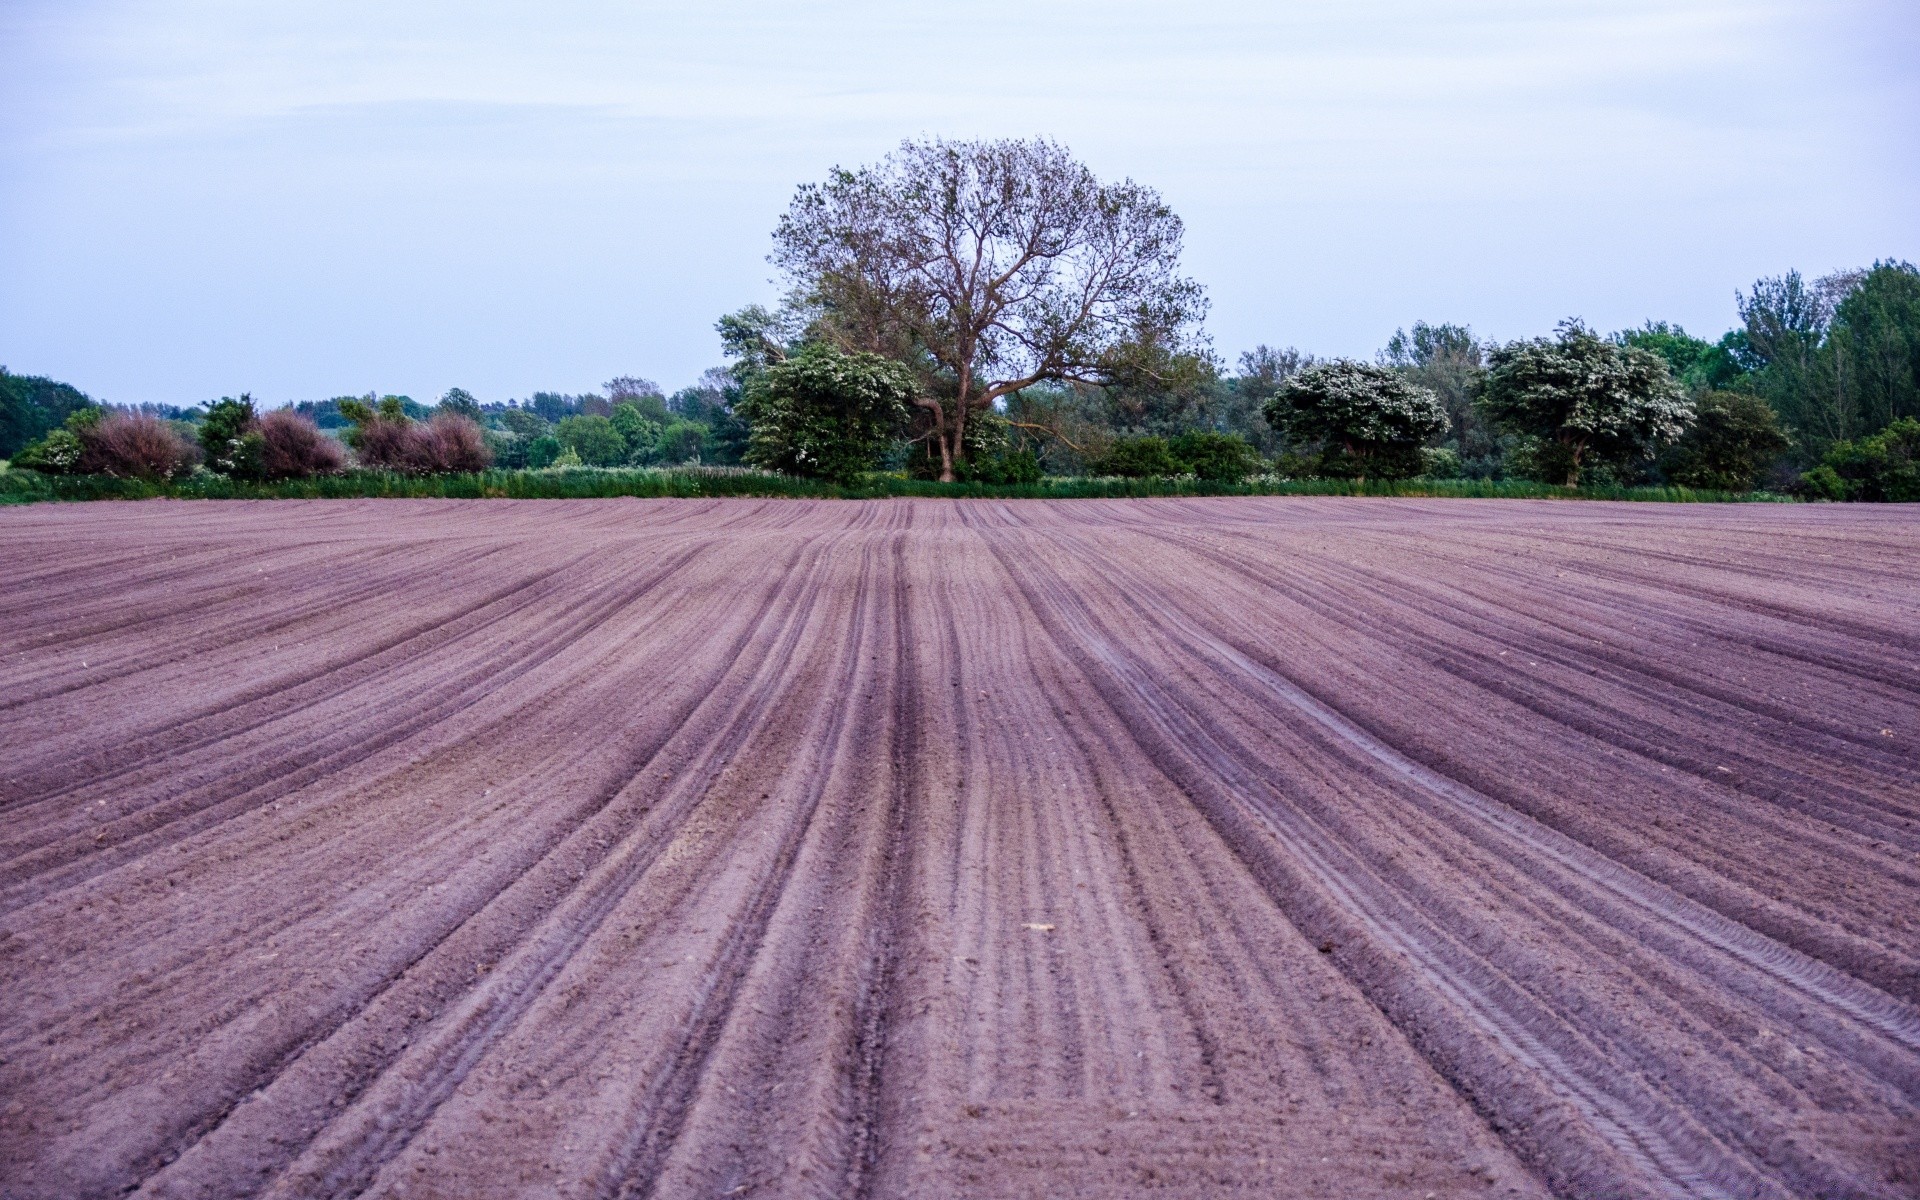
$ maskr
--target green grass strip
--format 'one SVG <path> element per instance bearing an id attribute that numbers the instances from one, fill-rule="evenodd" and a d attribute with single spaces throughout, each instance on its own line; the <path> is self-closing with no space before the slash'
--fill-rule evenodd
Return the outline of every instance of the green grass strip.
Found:
<path id="1" fill-rule="evenodd" d="M 1672 487 L 1564 487 L 1524 481 L 1448 480 L 1349 481 L 1255 478 L 1234 485 L 1187 479 L 1053 478 L 1026 485 L 948 484 L 879 474 L 849 486 L 754 471 L 603 469 L 579 469 L 532 471 L 492 470 L 473 474 L 418 476 L 364 470 L 300 481 L 250 484 L 207 473 L 165 484 L 98 476 L 50 476 L 27 470 L 0 470 L 0 503 L 154 499 L 351 499 L 355 498 L 538 499 L 770 497 L 868 499 L 898 497 L 1009 499 L 1089 499 L 1200 496 L 1338 496 L 1719 502 L 1786 499 L 1770 493 L 1732 493 Z"/>

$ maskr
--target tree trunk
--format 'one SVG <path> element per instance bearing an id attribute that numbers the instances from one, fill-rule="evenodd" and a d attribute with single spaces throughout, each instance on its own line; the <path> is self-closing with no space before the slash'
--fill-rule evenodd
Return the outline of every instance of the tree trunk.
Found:
<path id="1" fill-rule="evenodd" d="M 1570 464 L 1564 486 L 1577 487 L 1581 468 L 1581 460 L 1586 445 L 1584 441 L 1564 443 L 1568 446 L 1570 453 Z"/>

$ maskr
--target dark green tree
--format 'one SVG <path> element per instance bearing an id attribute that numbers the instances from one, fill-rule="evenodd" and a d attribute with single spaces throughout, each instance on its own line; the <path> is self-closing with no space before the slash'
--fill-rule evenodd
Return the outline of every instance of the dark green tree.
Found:
<path id="1" fill-rule="evenodd" d="M 1920 502 L 1920 419 L 1902 417 L 1878 433 L 1857 442 L 1843 441 L 1829 448 L 1820 464 L 1802 476 L 1799 487 L 1807 494 L 1817 499 L 1883 502 Z"/>
<path id="2" fill-rule="evenodd" d="M 239 398 L 225 397 L 210 403 L 198 429 L 198 437 L 209 469 L 239 479 L 256 480 L 263 477 L 264 440 L 259 431 L 258 413 L 251 395 L 245 392 Z"/>
<path id="3" fill-rule="evenodd" d="M 62 427 L 70 414 L 95 406 L 94 400 L 74 387 L 45 377 L 13 374 L 0 366 L 0 459 L 11 459 L 28 444 Z"/>
<path id="4" fill-rule="evenodd" d="M 1662 464 L 1666 477 L 1686 487 L 1732 491 L 1750 491 L 1769 468 L 1791 445 L 1770 406 L 1760 397 L 1747 393 L 1708 391 L 1695 398 L 1693 423 L 1668 452 Z"/>
<path id="5" fill-rule="evenodd" d="M 619 466 L 626 461 L 629 447 L 609 417 L 597 415 L 580 415 L 563 418 L 556 427 L 555 435 L 562 445 L 572 449 L 585 465 L 601 467 Z"/>
<path id="6" fill-rule="evenodd" d="M 662 423 L 644 415 L 639 405 L 627 400 L 615 405 L 609 420 L 625 443 L 626 460 L 636 464 L 651 463 L 660 457 Z"/>
<path id="7" fill-rule="evenodd" d="M 478 401 L 471 393 L 461 388 L 455 387 L 448 390 L 441 399 L 437 407 L 438 411 L 466 417 L 478 423 L 484 421 L 484 414 Z"/>

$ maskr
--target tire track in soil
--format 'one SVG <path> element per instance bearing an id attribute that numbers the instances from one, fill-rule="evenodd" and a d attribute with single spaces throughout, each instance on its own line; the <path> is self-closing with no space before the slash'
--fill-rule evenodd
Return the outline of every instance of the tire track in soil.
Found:
<path id="1" fill-rule="evenodd" d="M 1920 1150 L 1920 1019 L 1909 1004 L 1529 812 L 1497 760 L 1457 777 L 1400 718 L 1437 693 L 1456 708 L 1497 678 L 1475 679 L 1471 659 L 1374 655 L 1398 638 L 1516 638 L 1573 672 L 1588 666 L 1582 614 L 1544 624 L 1501 618 L 1511 601 L 1607 604 L 1681 637 L 1738 605 L 1713 579 L 1766 522 L 1735 527 L 1661 509 L 1356 502 L 128 506 L 0 516 L 44 533 L 35 576 L 78 555 L 68 589 L 152 576 L 162 554 L 115 554 L 143 531 L 235 547 L 223 530 L 265 529 L 205 569 L 244 572 L 247 556 L 343 519 L 398 541 L 342 538 L 274 560 L 294 584 L 373 544 L 457 545 L 477 572 L 526 571 L 616 547 L 626 560 L 718 553 L 747 572 L 727 594 L 635 589 L 600 572 L 553 575 L 510 611 L 471 612 L 457 641 L 425 630 L 359 679 L 277 681 L 120 752 L 113 772 L 67 786 L 63 804 L 126 792 L 123 819 L 154 808 L 150 844 L 5 912 L 0 983 L 21 987 L 22 1008 L 0 1017 L 0 1080 L 52 1105 L 0 1135 L 0 1195 L 1220 1194 L 1264 1174 L 1271 1151 L 1332 1152 L 1354 1173 L 1331 1185 L 1306 1157 L 1284 1159 L 1298 1195 L 1421 1194 L 1441 1117 L 1382 1158 L 1368 1148 L 1389 1127 L 1321 1128 L 1306 1113 L 1384 1114 L 1377 1071 L 1428 1063 L 1562 1195 L 1897 1196 L 1919 1187 L 1893 1145 Z M 1735 710 L 1767 705 L 1721 695 L 1744 662 L 1779 652 L 1820 676 L 1815 713 L 1828 720 L 1855 647 L 1790 626 L 1720 641 L 1705 688 L 1663 694 L 1656 660 L 1613 655 L 1617 676 L 1595 690 L 1543 673 L 1506 698 L 1572 764 L 1599 753 L 1696 758 L 1714 730 L 1759 737 Z M 271 764 L 304 771 L 302 839 L 277 854 L 311 881 L 329 853 L 371 897 L 402 896 L 414 854 L 442 858 L 488 833 L 508 853 L 490 864 L 454 864 L 458 901 L 365 908 L 383 939 L 410 928 L 403 956 L 324 956 L 346 949 L 337 915 L 365 906 L 321 890 L 252 907 L 238 856 L 270 850 L 272 823 L 237 820 L 276 782 Z M 1871 632 L 1872 609 L 1906 605 L 1895 565 L 1914 539 L 1886 524 L 1793 520 L 1765 565 L 1789 578 L 1767 622 L 1861 580 L 1836 611 Z M 396 818 L 372 794 L 490 779 L 488 754 L 560 754 L 573 737 L 624 736 L 621 688 L 660 695 L 617 749 L 542 798 L 534 775 L 446 835 L 424 815 Z M 150 867 L 220 862 L 202 894 L 242 907 L 209 915 L 245 955 L 249 929 L 284 929 L 253 983 L 227 964 L 197 966 L 193 928 L 166 932 Z M 1876 828 L 1907 842 L 1904 742 L 1821 743 L 1847 774 L 1816 799 L 1869 838 Z M 1546 581 L 1556 563 L 1515 557 L 1553 539 L 1623 573 L 1661 545 L 1700 549 L 1668 580 L 1619 581 L 1608 590 Z M 310 728 L 359 697 L 438 714 L 366 757 Z M 1736 791 L 1684 801 L 1720 815 L 1692 827 L 1696 862 L 1750 815 L 1791 829 L 1777 800 Z M 1380 570 L 1398 529 L 1435 530 L 1418 563 L 1491 563 L 1460 590 Z M 146 660 L 142 641 L 193 626 L 167 618 L 170 584 L 140 584 L 139 627 L 99 635 L 119 666 Z M 276 984 L 315 1006 L 253 1025 L 243 1008 L 206 1016 L 216 1023 L 169 1065 L 168 1032 L 201 1020 L 192 1004 L 274 1003 Z M 1908 890 L 1900 862 L 1821 831 L 1821 853 L 1850 881 Z M 1324 685 L 1265 623 L 1299 621 L 1357 664 Z M 1816 554 L 1871 524 L 1883 559 L 1876 575 L 1816 564 Z M 30 789 L 19 796 L 12 836 L 47 838 L 73 816 Z M 255 613 L 261 626 L 240 635 L 256 653 L 273 621 L 312 619 L 239 589 L 219 618 Z M 431 838 L 411 852 L 326 823 L 369 817 Z M 539 655 L 514 635 L 524 627 L 562 643 L 517 674 L 487 675 L 494 654 Z M 200 813 L 169 816 L 170 778 L 203 800 L 228 777 L 250 779 Z M 1275 562 L 1299 554 L 1292 603 L 1262 601 Z M 1341 609 L 1374 588 L 1398 622 L 1359 621 Z M 17 662 L 22 679 L 56 668 L 57 640 Z M 1822 920 L 1882 911 L 1834 890 Z M 285 692 L 339 684 L 331 698 L 285 709 Z M 1361 1069 L 1371 1029 L 1405 1036 Z M 92 1025 L 62 980 L 102 997 Z M 1016 922 L 1066 915 L 1059 933 L 1022 933 Z M 64 964 L 21 935 L 56 930 Z M 1783 760 L 1772 786 L 1819 774 Z M 125 695 L 136 675 L 112 676 L 98 695 Z M 0 740 L 0 779 L 24 752 Z M 1906 678 L 1902 652 L 1871 674 Z"/>
<path id="2" fill-rule="evenodd" d="M 1767 760 L 1751 759 L 1741 750 L 1706 742 L 1610 706 L 1602 710 L 1594 697 L 1498 673 L 1486 660 L 1450 651 L 1447 638 L 1435 639 L 1410 624 L 1393 623 L 1394 642 L 1433 667 L 1606 746 L 1626 750 L 1710 784 L 1722 784 L 1728 776 L 1706 764 L 1734 765 L 1741 800 L 1758 798 L 1802 821 L 1810 817 L 1908 850 L 1920 848 L 1920 834 L 1891 795 L 1874 795 Z M 1850 970 L 1904 999 L 1915 975 L 1909 957 L 1884 946 L 1867 958 L 1864 940 L 1813 914 L 1755 911 L 1754 894 L 1728 894 L 1728 889 L 1668 871 L 1657 873 L 1659 882 L 1739 923 L 1759 922 L 1758 931 L 1842 970 Z M 1223 554 L 1185 539 L 1155 533 L 1156 538 L 1223 567 L 1259 590 L 1280 593 L 1356 637 L 1381 637 L 1296 584 L 1270 576 L 1237 555 Z M 1876 737 L 1854 764 L 1872 764 L 1880 778 L 1912 774 L 1905 762 L 1885 750 L 1885 737 Z M 1719 805 L 1732 818 L 1775 830 L 1782 839 L 1815 836 L 1815 830 L 1763 818 L 1728 801 Z M 1564 660 L 1558 648 L 1505 631 L 1495 636 L 1495 644 L 1519 647 L 1542 662 Z M 1672 710 L 1672 697 L 1630 682 L 1615 682 L 1640 697 L 1645 707 Z M 1866 866 L 1859 847 L 1834 847 L 1829 851 L 1851 867 Z M 1873 869 L 1910 883 L 1912 873 L 1878 860 Z M 1628 674 L 1644 670 L 1644 661 L 1619 655 L 1619 666 Z M 1378 740 L 1382 733 L 1351 713 L 1335 709 Z M 1382 581 L 1368 576 L 1370 595 L 1380 599 Z M 1271 655 L 1254 647 L 1249 651 L 1274 669 Z M 1780 727 L 1805 731 L 1806 725 L 1784 721 Z M 1605 849 L 1575 837 L 1604 857 Z M 1782 779 L 1797 785 L 1797 790 L 1781 787 Z M 1692 744 L 1692 756 L 1677 746 Z M 1575 836 L 1550 823 L 1557 833 Z M 1888 954 L 1898 961 L 1877 961 Z M 1516 806 L 1495 798 L 1506 809 Z"/>
<path id="3" fill-rule="evenodd" d="M 415 1041 L 437 1030 L 442 1046 L 411 1051 L 436 1063 L 425 1081 L 406 1080 L 404 1104 L 376 1114 L 343 1154 L 348 1165 L 333 1167 L 329 1184 L 369 1175 L 427 1120 L 470 1070 L 477 1057 L 512 1025 L 636 879 L 658 856 L 719 766 L 675 777 L 681 782 L 651 802 L 633 792 L 674 742 L 694 737 L 706 751 L 674 757 L 726 763 L 771 701 L 764 685 L 800 641 L 804 600 L 824 566 L 825 552 L 810 545 L 795 550 L 779 574 L 792 594 L 770 599 L 716 660 L 709 682 L 690 690 L 687 702 L 662 734 L 637 750 L 626 769 L 587 804 L 569 834 L 405 967 L 386 978 L 344 1023 L 316 1034 L 235 1095 L 253 1093 L 271 1105 L 276 1089 L 296 1092 L 272 1114 L 256 1104 L 230 1109 L 139 1186 L 142 1193 L 160 1196 L 217 1195 L 226 1176 L 276 1176 L 351 1103 L 363 1107 Z M 306 1111 L 304 1137 L 267 1136 L 255 1122 L 285 1127 L 287 1107 Z M 752 646 L 764 639 L 770 644 L 737 685 L 723 686 L 723 677 L 738 672 Z M 632 831 L 595 853 L 590 850 L 609 818 Z M 476 979 L 469 965 L 473 962 L 502 964 Z M 235 1114 L 253 1120 L 228 1132 L 225 1125 Z M 510 973 L 504 965 L 517 954 L 520 969 Z M 261 1143 L 271 1140 L 275 1149 L 263 1157 Z M 323 1194 L 356 1194 L 336 1187 Z"/>
<path id="4" fill-rule="evenodd" d="M 1335 898 L 1341 910 L 1360 921 L 1372 940 L 1420 967 L 1420 984 L 1442 996 L 1467 1030 L 1450 1032 L 1434 1012 L 1414 1010 L 1361 971 L 1355 981 L 1402 1023 L 1491 1040 L 1528 1074 L 1524 1082 L 1508 1071 L 1466 1082 L 1481 1101 L 1542 1080 L 1552 1098 L 1575 1105 L 1585 1127 L 1567 1130 L 1575 1136 L 1523 1148 L 1577 1190 L 1611 1194 L 1776 1195 L 1789 1191 L 1773 1170 L 1750 1161 L 1660 1098 L 1626 1087 L 1602 1054 L 1477 962 L 1472 952 L 1395 905 L 1390 890 L 1279 796 L 1255 810 L 1268 822 L 1296 867 L 1306 867 L 1318 890 Z M 1134 703 L 1121 705 L 1142 744 L 1208 809 L 1269 791 L 1261 780 L 1163 685 L 1100 627 L 1070 588 L 1003 554 L 1001 561 L 1063 647 Z M 1325 925 L 1282 888 L 1276 897 L 1304 929 Z M 1468 1049 L 1449 1047 L 1447 1073 L 1457 1078 L 1474 1057 Z M 1609 1164 L 1582 1142 L 1589 1129 L 1597 1131 L 1615 1163 Z M 1231 826 L 1221 832 L 1237 845 L 1250 846 Z M 1555 1028 L 1557 1046 L 1535 1031 Z M 1317 717 L 1317 707 L 1297 710 Z M 1509 1127 L 1527 1128 L 1524 1117 Z"/>
<path id="5" fill-rule="evenodd" d="M 666 568 L 635 587 L 594 605 L 586 601 L 562 611 L 541 637 L 521 644 L 508 654 L 473 666 L 450 681 L 432 680 L 396 697 L 402 701 L 428 693 L 437 698 L 399 722 L 384 722 L 374 734 L 353 727 L 323 739 L 306 739 L 310 746 L 247 773 L 224 773 L 216 785 L 167 805 L 146 807 L 121 820 L 136 830 L 121 841 L 102 846 L 99 839 L 77 834 L 0 864 L 0 878 L 12 881 L 0 893 L 0 916 L 174 844 L 238 814 L 285 797 L 316 780 L 342 772 L 459 713 L 478 698 L 507 686 L 562 654 L 606 620 L 642 597 L 698 553 L 690 549 Z M 317 697 L 296 702 L 291 713 L 278 712 L 250 729 L 297 715 L 339 696 L 361 681 L 356 679 Z M 112 831 L 112 825 L 94 826 L 96 834 Z M 454 640 L 478 634 L 478 629 L 463 631 Z M 202 745 L 226 739 L 209 735 Z"/>
<path id="6" fill-rule="evenodd" d="M 659 1084 L 631 1120 L 627 1143 L 603 1170 L 601 1196 L 622 1200 L 701 1194 L 734 1194 L 760 1186 L 778 1186 L 784 1195 L 857 1196 L 870 1152 L 887 977 L 889 902 L 897 894 L 907 777 L 897 773 L 903 731 L 897 722 L 911 691 L 910 651 L 903 647 L 897 535 L 880 570 L 871 548 L 851 621 L 849 670 L 836 693 L 857 698 L 835 712 L 824 741 L 832 749 L 816 763 L 806 785 L 807 810 L 742 932 L 751 932 L 754 944 L 722 974 L 732 986 L 678 1058 L 679 1069 Z M 884 767 L 860 764 L 859 746 L 887 745 Z M 894 674 L 885 705 L 871 704 L 888 672 L 871 664 L 883 656 Z M 855 809 L 818 818 L 823 805 Z M 857 863 L 859 874 L 845 879 L 847 861 Z"/>

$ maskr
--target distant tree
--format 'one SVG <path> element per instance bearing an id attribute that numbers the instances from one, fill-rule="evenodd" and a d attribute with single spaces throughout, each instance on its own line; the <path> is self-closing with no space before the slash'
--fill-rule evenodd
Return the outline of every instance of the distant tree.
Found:
<path id="1" fill-rule="evenodd" d="M 97 403 L 75 387 L 45 377 L 13 374 L 0 366 L 0 459 L 12 459 L 29 443 L 46 436 L 50 431 L 61 429 L 70 414 L 92 407 Z"/>
<path id="2" fill-rule="evenodd" d="M 210 403 L 198 429 L 198 439 L 210 470 L 240 479 L 257 480 L 264 475 L 263 457 L 264 443 L 254 401 L 248 392 L 237 398 L 225 397 Z"/>
<path id="3" fill-rule="evenodd" d="M 562 445 L 573 450 L 586 465 L 604 467 L 618 466 L 626 460 L 628 449 L 626 441 L 608 417 L 596 415 L 579 415 L 561 419 L 555 430 L 555 435 Z"/>
<path id="4" fill-rule="evenodd" d="M 1213 426 L 1223 432 L 1234 433 L 1244 437 L 1263 458 L 1282 452 L 1286 447 L 1286 437 L 1265 420 L 1264 405 L 1286 380 L 1318 360 L 1293 348 L 1277 349 L 1261 344 L 1239 356 L 1237 373 L 1222 379 L 1213 406 Z"/>
<path id="5" fill-rule="evenodd" d="M 528 401 L 524 407 L 549 424 L 554 424 L 568 416 L 578 413 L 577 403 L 573 398 L 560 394 L 544 392 L 536 392 Z"/>
<path id="6" fill-rule="evenodd" d="M 1854 271 L 1808 282 L 1795 270 L 1782 276 L 1757 280 L 1750 293 L 1735 293 L 1743 325 L 1741 347 L 1756 390 L 1768 399 L 1809 452 L 1817 454 L 1827 445 L 1866 433 L 1871 429 L 1859 407 L 1859 396 L 1834 374 L 1835 363 L 1826 340 L 1836 307 L 1862 274 Z"/>
<path id="7" fill-rule="evenodd" d="M 1881 502 L 1920 502 L 1920 419 L 1904 418 L 1894 421 L 1878 433 L 1860 440 L 1839 442 L 1828 449 L 1820 464 L 1802 476 L 1798 486 L 1807 494 L 1817 499 Z"/>
<path id="8" fill-rule="evenodd" d="M 1421 446 L 1448 427 L 1447 414 L 1432 390 L 1409 383 L 1392 368 L 1346 360 L 1333 360 L 1299 371 L 1270 398 L 1265 407 L 1267 420 L 1297 443 L 1318 443 L 1323 447 L 1320 463 L 1321 473 L 1367 478 L 1395 478 L 1418 474 L 1422 468 Z"/>
<path id="9" fill-rule="evenodd" d="M 1835 304 L 1826 347 L 1832 386 L 1845 396 L 1841 406 L 1856 416 L 1861 429 L 1876 431 L 1901 418 L 1920 418 L 1920 269 L 1908 262 L 1876 262 L 1871 270 L 1855 275 L 1851 286 Z"/>
<path id="10" fill-rule="evenodd" d="M 464 389 L 456 387 L 448 390 L 441 399 L 437 407 L 439 412 L 466 417 L 478 423 L 483 420 L 482 408 L 474 396 Z"/>
<path id="11" fill-rule="evenodd" d="M 1097 474 L 1133 478 L 1168 477 L 1185 473 L 1181 462 L 1173 453 L 1166 439 L 1156 436 L 1124 436 L 1113 440 L 1105 452 L 1093 465 Z"/>
<path id="12" fill-rule="evenodd" d="M 549 430 L 549 424 L 531 410 L 517 407 L 509 407 L 499 414 L 499 420 L 502 427 L 514 435 L 528 439 L 537 438 Z"/>
<path id="13" fill-rule="evenodd" d="M 527 445 L 525 457 L 527 467 L 534 469 L 544 469 L 555 465 L 564 452 L 572 453 L 569 449 L 563 446 L 557 437 L 550 433 L 542 433 L 532 438 Z M 578 462 L 578 454 L 573 454 L 574 459 Z"/>
<path id="14" fill-rule="evenodd" d="M 652 462 L 659 456 L 662 423 L 643 414 L 639 406 L 626 399 L 615 405 L 609 420 L 625 444 L 625 460 L 639 465 Z"/>
<path id="15" fill-rule="evenodd" d="M 1768 468 L 1790 445 L 1771 407 L 1757 395 L 1709 390 L 1695 399 L 1693 423 L 1669 451 L 1663 463 L 1664 473 L 1674 482 L 1689 487 L 1734 491 L 1750 491 Z"/>
<path id="16" fill-rule="evenodd" d="M 1571 486 L 1577 484 L 1583 469 L 1595 460 L 1619 462 L 1650 454 L 1678 438 L 1691 422 L 1691 407 L 1659 354 L 1603 340 L 1575 319 L 1561 323 L 1555 339 L 1538 338 L 1510 343 L 1492 351 L 1479 405 L 1492 426 L 1533 441 L 1539 469 Z"/>
<path id="17" fill-rule="evenodd" d="M 1658 355 L 1667 363 L 1670 374 L 1684 385 L 1713 348 L 1711 343 L 1688 334 L 1681 326 L 1664 321 L 1647 320 L 1639 329 L 1620 331 L 1609 338 L 1616 344 L 1650 351 Z"/>
<path id="18" fill-rule="evenodd" d="M 1260 458 L 1246 439 L 1238 434 L 1224 434 L 1206 430 L 1192 430 L 1169 439 L 1168 450 L 1184 471 L 1209 482 L 1237 482 L 1258 471 L 1261 466 Z"/>
<path id="19" fill-rule="evenodd" d="M 874 469 L 903 426 L 915 380 L 900 364 L 873 353 L 842 353 L 827 345 L 810 345 L 753 376 L 738 406 L 751 431 L 745 461 L 763 468 L 844 483 Z"/>
<path id="20" fill-rule="evenodd" d="M 1398 329 L 1378 357 L 1381 364 L 1394 368 L 1409 382 L 1433 391 L 1448 415 L 1448 425 L 1443 436 L 1464 462 L 1471 463 L 1476 473 L 1487 474 L 1495 471 L 1501 451 L 1497 438 L 1481 419 L 1473 403 L 1484 373 L 1482 348 L 1467 326 L 1416 321 L 1409 331 Z"/>
<path id="21" fill-rule="evenodd" d="M 1155 192 L 1128 181 L 1104 185 L 1060 147 L 1046 140 L 977 142 L 909 141 L 876 166 L 834 171 L 824 184 L 802 186 L 776 230 L 774 261 L 784 270 L 806 312 L 809 335 L 846 351 L 880 353 L 911 369 L 912 395 L 949 480 L 965 454 L 965 425 L 1004 396 L 1045 381 L 1107 382 L 1118 370 L 1144 366 L 1150 356 L 1172 361 L 1196 345 L 1193 332 L 1205 308 L 1199 287 L 1177 273 L 1182 224 Z"/>
<path id="22" fill-rule="evenodd" d="M 655 444 L 655 455 L 658 461 L 669 464 L 684 464 L 701 462 L 706 449 L 709 431 L 706 425 L 693 421 L 675 420 L 658 433 Z"/>
<path id="23" fill-rule="evenodd" d="M 323 430 L 348 428 L 353 424 L 340 410 L 341 401 L 358 402 L 356 397 L 336 397 L 325 401 L 301 401 L 291 406 L 293 412 L 313 421 L 317 427 Z"/>

